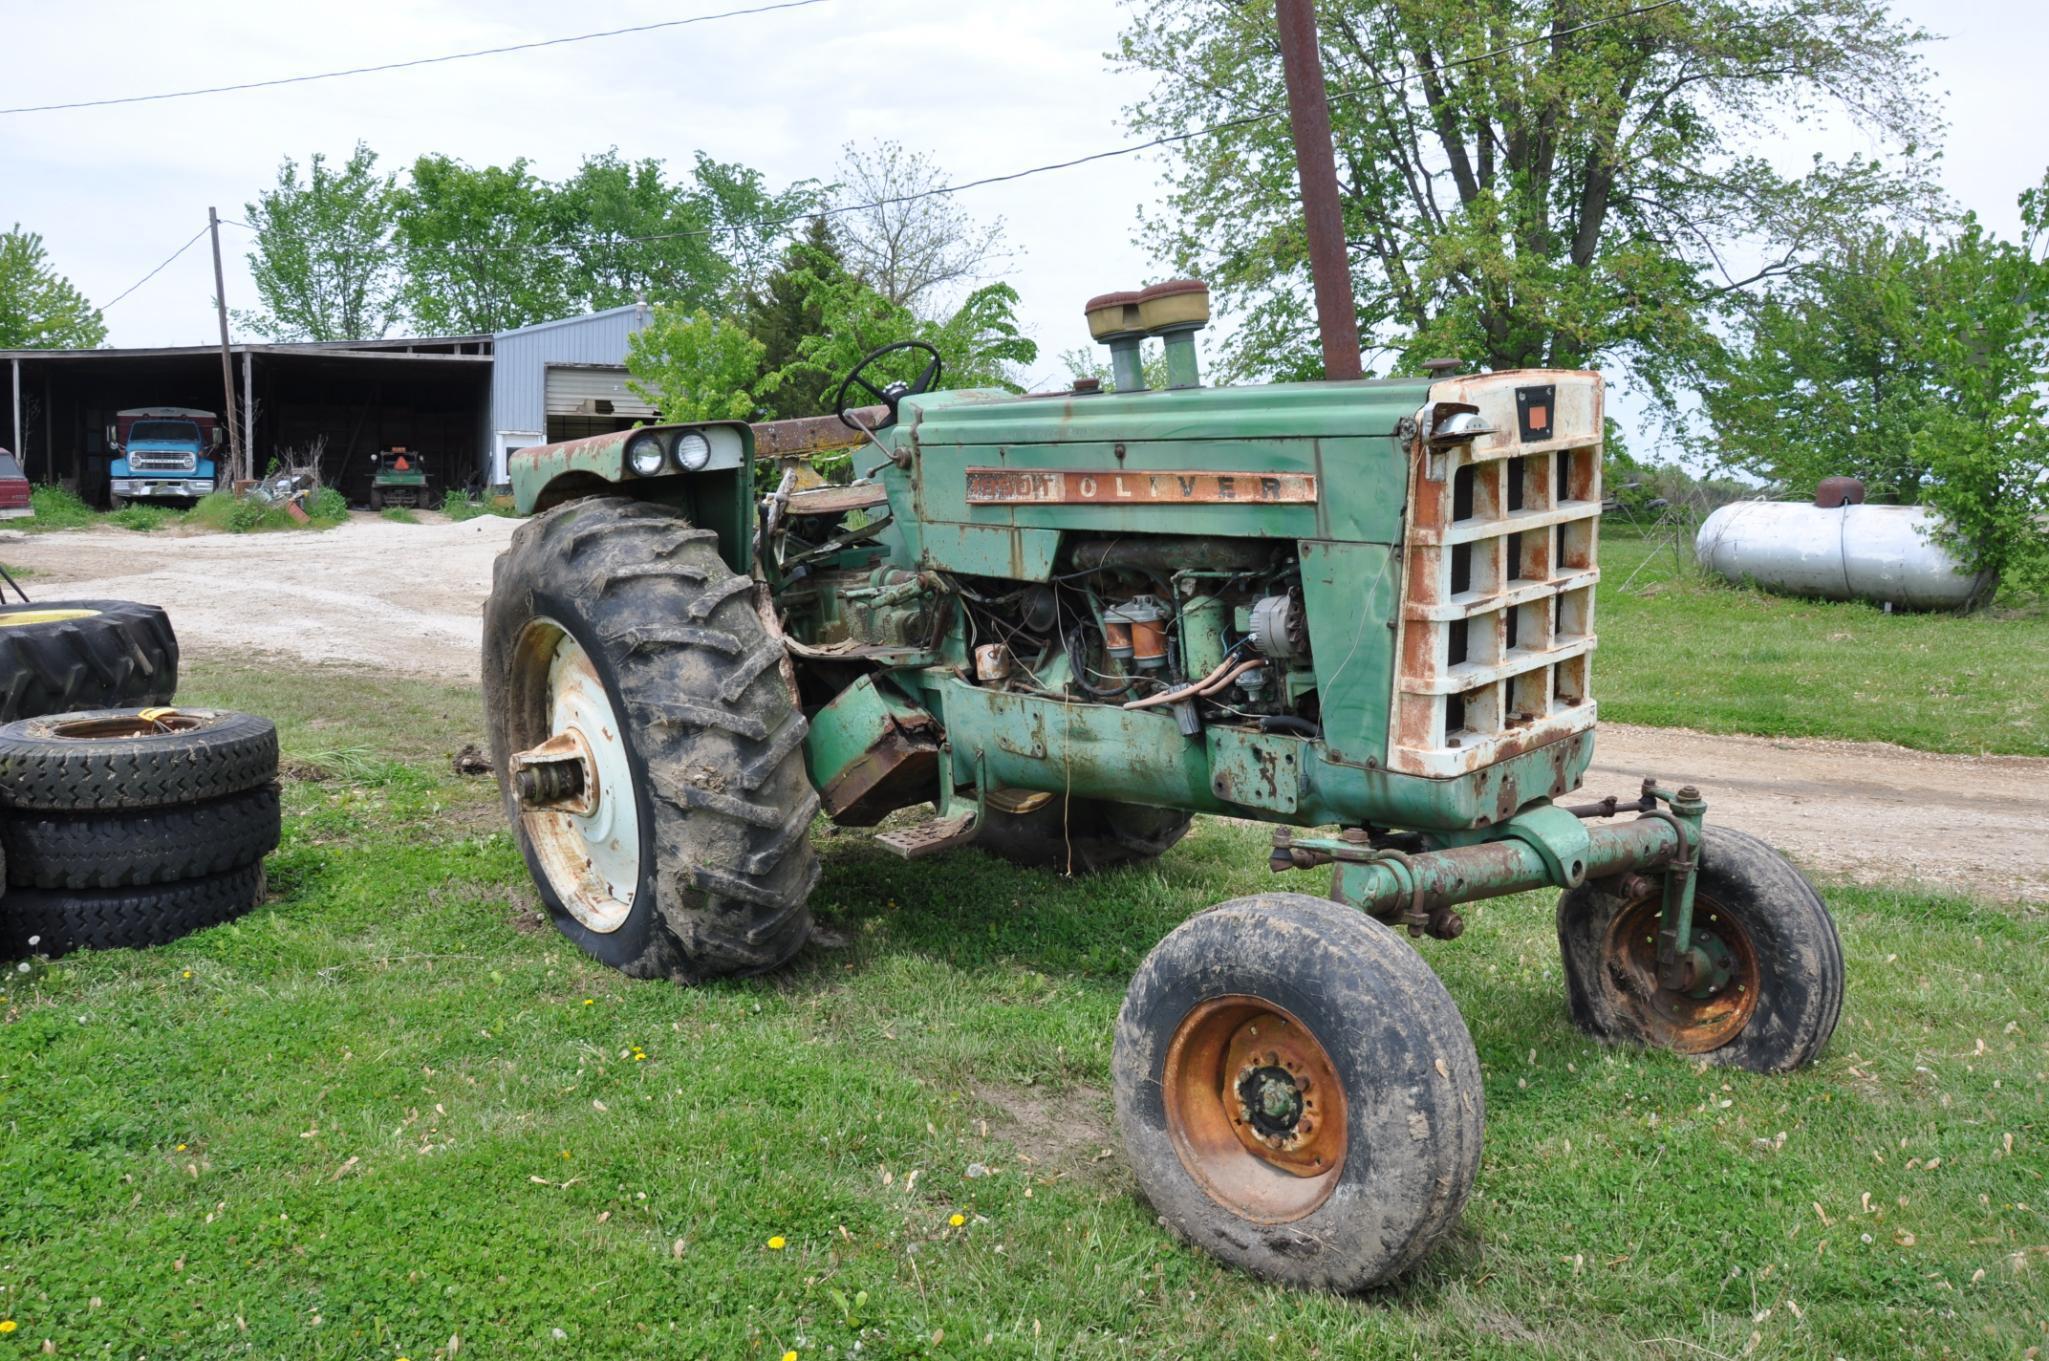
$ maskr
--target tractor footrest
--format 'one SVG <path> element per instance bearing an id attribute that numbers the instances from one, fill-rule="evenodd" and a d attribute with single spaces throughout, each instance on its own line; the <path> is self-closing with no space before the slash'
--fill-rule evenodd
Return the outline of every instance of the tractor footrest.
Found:
<path id="1" fill-rule="evenodd" d="M 884 833 L 876 838 L 879 844 L 909 861 L 940 853 L 972 842 L 979 829 L 974 813 L 955 817 L 933 818 L 913 826 Z"/>

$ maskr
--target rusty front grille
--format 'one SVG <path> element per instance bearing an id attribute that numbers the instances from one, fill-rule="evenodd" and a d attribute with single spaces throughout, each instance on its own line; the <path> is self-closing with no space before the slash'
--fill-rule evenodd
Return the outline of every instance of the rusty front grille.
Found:
<path id="1" fill-rule="evenodd" d="M 1595 711 L 1589 684 L 1599 514 L 1602 413 L 1601 380 L 1593 374 L 1509 373 L 1460 379 L 1432 388 L 1432 400 L 1475 406 L 1490 432 L 1469 443 L 1434 450 L 1418 440 L 1411 472 L 1403 604 L 1388 765 L 1396 771 L 1442 777 L 1470 771 L 1592 726 Z"/>

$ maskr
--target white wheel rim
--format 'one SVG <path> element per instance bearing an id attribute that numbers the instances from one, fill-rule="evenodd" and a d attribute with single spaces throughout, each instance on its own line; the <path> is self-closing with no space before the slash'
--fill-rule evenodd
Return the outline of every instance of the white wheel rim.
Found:
<path id="1" fill-rule="evenodd" d="M 521 820 L 541 866 L 563 907 L 585 928 L 605 935 L 619 930 L 631 913 L 641 878 L 641 844 L 637 801 L 624 733 L 593 662 L 575 638 L 553 620 L 540 618 L 528 626 L 543 633 L 523 655 L 546 658 L 547 738 L 570 735 L 585 749 L 595 789 L 587 792 L 588 812 L 524 809 Z"/>

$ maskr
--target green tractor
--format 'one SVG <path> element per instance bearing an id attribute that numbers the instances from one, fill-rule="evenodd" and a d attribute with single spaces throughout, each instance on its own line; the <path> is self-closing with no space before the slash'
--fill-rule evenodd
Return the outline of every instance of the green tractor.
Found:
<path id="1" fill-rule="evenodd" d="M 369 506 L 373 512 L 392 507 L 425 508 L 430 504 L 426 460 L 418 451 L 396 447 L 373 454 Z"/>
<path id="2" fill-rule="evenodd" d="M 1119 385 L 1042 395 L 940 390 L 941 356 L 916 342 L 876 351 L 838 389 L 839 421 L 675 424 L 521 450 L 511 464 L 522 525 L 497 565 L 483 651 L 491 745 L 517 841 L 554 921 L 581 948 L 632 976 L 690 982 L 777 968 L 806 942 L 817 817 L 859 828 L 928 804 L 875 839 L 913 860 L 966 849 L 1080 874 L 1160 857 L 1201 813 L 1272 824 L 1271 866 L 1289 887 L 1193 915 L 1142 962 L 1117 1023 L 1112 1071 L 1124 1149 L 1147 1200 L 1186 1239 L 1258 1275 L 1306 1286 L 1358 1289 L 1397 1274 L 1454 1226 L 1479 1164 L 1483 1119 L 1480 1065 L 1456 1004 L 1401 932 L 1455 938 L 1470 900 L 1552 887 L 1571 1019 L 1591 1036 L 1766 1072 L 1807 1064 L 1831 1036 L 1843 992 L 1843 955 L 1823 901 L 1798 871 L 1757 840 L 1707 823 L 1699 791 L 1660 785 L 1569 805 L 1591 760 L 1604 384 L 1594 372 L 1536 371 L 1218 388 L 1200 385 L 1194 335 L 1208 317 L 1204 286 L 1184 281 L 1090 302 L 1092 331 L 1111 345 Z M 853 441 L 851 482 L 803 486 L 807 458 Z M 1146 335 L 1165 340 L 1171 387 L 1146 391 L 1136 348 Z"/>

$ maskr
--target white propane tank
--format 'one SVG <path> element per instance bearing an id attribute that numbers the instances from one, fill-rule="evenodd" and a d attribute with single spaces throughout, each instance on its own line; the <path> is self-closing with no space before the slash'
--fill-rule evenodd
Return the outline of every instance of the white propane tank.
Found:
<path id="1" fill-rule="evenodd" d="M 1913 609 L 1963 609 L 1986 598 L 1997 579 L 1991 574 L 1968 575 L 1945 547 L 1933 538 L 1938 516 L 1926 507 L 1849 504 L 1827 507 L 1812 504 L 1756 501 L 1731 503 L 1710 514 L 1696 537 L 1696 557 L 1702 566 L 1736 582 L 1749 581 L 1787 593 L 1836 600 L 1859 600 Z"/>

